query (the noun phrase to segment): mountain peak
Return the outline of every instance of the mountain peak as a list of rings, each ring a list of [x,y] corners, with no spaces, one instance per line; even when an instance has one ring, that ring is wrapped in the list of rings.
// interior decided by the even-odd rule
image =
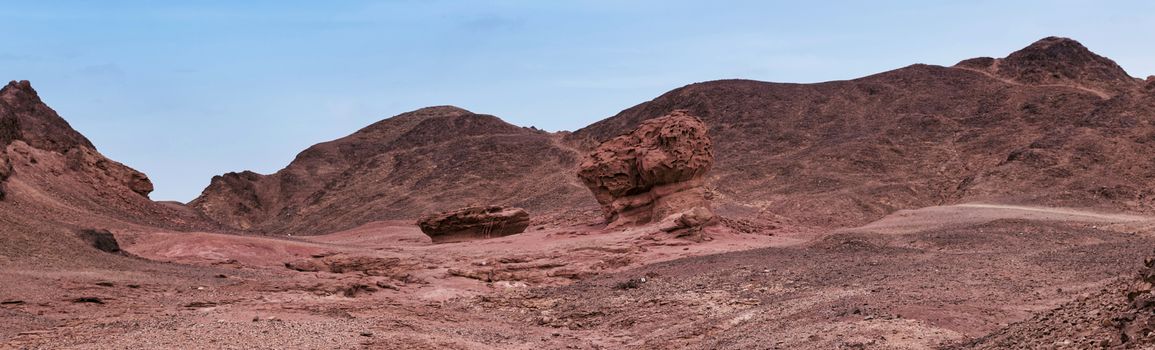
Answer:
[[[1034,50],[1046,50],[1054,47],[1063,50],[1068,50],[1080,53],[1090,53],[1092,52],[1079,42],[1070,38],[1054,36],[1049,36],[1036,41],[1027,47],[1018,52]]]
[[[0,89],[0,101],[10,106],[31,107],[43,104],[37,92],[32,87],[30,82],[26,80],[12,80],[7,85]]]
[[[34,147],[62,153],[78,146],[95,149],[89,140],[75,130],[51,108],[43,102],[27,80],[12,81],[0,90],[0,145],[6,145],[16,140],[21,140]]]
[[[1096,54],[1076,40],[1068,38],[1051,36],[1039,40],[1020,50],[1014,52],[1002,59],[978,58],[961,61],[956,67],[980,70],[1025,84],[1040,85],[1056,84],[1061,85],[1072,85],[1101,90],[1117,90],[1121,88],[1128,88],[1136,84],[1137,80],[1133,78],[1113,60]]]
[[[18,80],[20,81],[13,80],[0,90],[0,94],[5,100],[19,98],[23,96],[32,96],[38,98],[36,91],[32,87],[30,82],[26,80]]]
[[[448,105],[442,105],[438,106],[432,106],[421,108],[404,114],[429,114],[450,115],[473,114],[471,111],[456,106]]]
[[[1072,39],[1054,36],[1041,39],[1022,49],[1008,55],[1004,60],[1008,63],[1014,63],[1026,65],[1048,64],[1055,65],[1063,65],[1088,68],[1100,68],[1109,70],[1117,76],[1127,77],[1127,73],[1113,61],[1105,57],[1096,54],[1077,41]]]

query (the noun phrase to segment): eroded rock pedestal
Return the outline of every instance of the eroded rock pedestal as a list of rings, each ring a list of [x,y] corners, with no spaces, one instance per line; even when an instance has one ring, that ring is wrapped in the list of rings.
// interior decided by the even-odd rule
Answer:
[[[443,243],[469,241],[505,236],[523,232],[529,225],[529,214],[524,209],[499,206],[484,206],[482,207],[472,207],[446,212],[427,215],[419,220],[417,224],[426,235],[430,236],[434,243]]]
[[[703,187],[704,176],[710,169],[714,159],[706,125],[698,118],[679,110],[662,117],[648,120],[642,123],[632,132],[604,142],[588,156],[581,166],[579,176],[602,206],[609,227],[647,224],[692,211],[696,219],[705,217],[707,222],[715,221]]]

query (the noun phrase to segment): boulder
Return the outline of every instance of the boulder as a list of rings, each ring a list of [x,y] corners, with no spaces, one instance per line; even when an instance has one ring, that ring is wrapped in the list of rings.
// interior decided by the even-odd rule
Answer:
[[[85,229],[77,232],[77,236],[83,241],[94,248],[101,251],[112,254],[125,255],[113,233],[104,229]]]
[[[601,205],[609,227],[644,224],[661,221],[666,218],[696,208],[703,208],[695,215],[714,218],[703,185],[704,177],[713,164],[712,144],[707,134],[708,128],[700,119],[681,110],[676,110],[665,116],[644,121],[633,132],[605,141],[591,153],[582,164],[578,175]]]
[[[501,206],[483,206],[479,207],[471,207],[445,212],[426,215],[417,222],[423,233],[431,237],[434,243],[444,243],[468,241],[505,236],[521,233],[529,226],[529,214],[524,209]]]
[[[695,207],[688,210],[667,217],[660,222],[659,227],[660,231],[671,232],[684,230],[695,231],[700,231],[703,227],[719,222],[717,217],[710,209],[703,207]]]

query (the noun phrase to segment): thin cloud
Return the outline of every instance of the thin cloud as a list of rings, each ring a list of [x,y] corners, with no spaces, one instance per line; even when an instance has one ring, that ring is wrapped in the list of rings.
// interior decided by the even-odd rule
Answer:
[[[100,64],[85,66],[80,68],[74,72],[74,75],[80,77],[107,79],[123,79],[126,75],[125,71],[118,65],[114,63],[106,63],[104,64]]]
[[[0,53],[0,61],[13,62],[17,61],[22,62],[30,62],[41,61],[45,59],[39,56],[31,55],[20,54],[4,53]]]
[[[459,24],[459,28],[468,31],[488,31],[511,30],[522,28],[526,21],[522,18],[516,18],[494,15],[483,15],[466,19]]]

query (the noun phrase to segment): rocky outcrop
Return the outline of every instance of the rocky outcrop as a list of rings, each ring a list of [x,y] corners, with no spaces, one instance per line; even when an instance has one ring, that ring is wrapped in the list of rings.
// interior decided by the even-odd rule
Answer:
[[[251,171],[231,172],[216,176],[211,179],[209,185],[203,192],[202,196],[189,204],[205,215],[229,227],[244,229],[250,229],[267,215],[265,208],[272,205],[262,202],[261,189],[263,175]]]
[[[372,276],[392,276],[412,268],[413,263],[404,263],[401,259],[393,257],[378,257],[358,256],[332,255],[294,261],[284,263],[285,267],[294,270],[304,272],[356,273],[360,273]]]
[[[0,146],[6,146],[16,140],[21,140],[35,148],[62,153],[74,148],[80,147],[95,149],[91,142],[73,128],[51,108],[42,102],[38,94],[32,87],[29,81],[12,81],[0,90]]]
[[[143,173],[119,163],[106,158],[94,150],[86,148],[74,148],[65,152],[65,164],[68,169],[77,172],[83,172],[103,182],[118,183],[137,194],[146,197],[155,189],[148,176]]]
[[[711,209],[703,188],[704,176],[713,164],[712,144],[707,134],[707,127],[700,119],[681,110],[676,110],[663,117],[644,121],[632,132],[606,141],[590,154],[582,164],[578,175],[592,192],[602,208],[609,227],[643,224],[662,220],[669,216],[696,208],[707,211]]]
[[[77,235],[83,242],[96,249],[103,252],[115,254],[125,255],[114,235],[110,231],[103,229],[85,229],[77,232]]]
[[[101,185],[120,185],[145,198],[153,189],[153,185],[146,175],[122,164],[108,159],[99,153],[88,139],[75,130],[52,109],[44,103],[28,81],[12,81],[0,91],[0,153],[5,153],[0,159],[0,182],[13,174],[13,163],[26,163],[34,165],[41,161],[51,164],[61,163],[63,168],[49,170],[55,172],[67,171],[72,174],[82,177],[84,181]],[[39,158],[52,158],[56,160],[37,159],[36,153],[44,154]]]
[[[153,184],[145,174],[102,155],[93,144],[46,104],[28,81],[12,81],[0,89],[0,208],[0,256],[16,259],[33,259],[38,262],[51,261],[66,264],[100,263],[104,257],[99,257],[70,235],[56,233],[99,224],[106,228],[116,230],[133,225],[145,225],[175,230],[205,230],[216,226],[201,219],[198,214],[178,204],[154,202],[147,197],[153,191]],[[89,244],[100,249],[110,249],[110,234],[82,233]]]
[[[530,215],[524,209],[498,206],[485,206],[483,207],[470,207],[452,211],[427,215],[421,218],[417,223],[421,230],[432,239],[434,243],[444,243],[468,241],[505,236],[521,233],[529,226]]]

